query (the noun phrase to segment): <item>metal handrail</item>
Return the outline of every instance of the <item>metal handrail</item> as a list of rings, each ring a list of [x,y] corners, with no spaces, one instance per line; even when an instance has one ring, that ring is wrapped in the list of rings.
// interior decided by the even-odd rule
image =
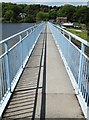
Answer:
[[[13,92],[16,85],[22,73],[31,53],[34,48],[39,36],[40,35],[42,30],[44,26],[44,22],[41,23],[35,26],[33,26],[24,30],[1,41],[0,42],[0,47],[2,46],[4,47],[4,51],[0,56],[0,118],[2,114],[11,96],[12,92]],[[18,36],[19,37],[19,41],[16,40],[18,39],[13,39],[17,41],[17,42],[10,47],[8,46],[8,42],[10,42],[14,40],[12,39]],[[22,34],[26,32],[25,36],[23,38]]]
[[[13,35],[1,41],[0,40],[0,44],[2,44],[6,42],[19,35],[23,33],[28,31],[29,30],[33,29],[38,26],[39,26],[39,24],[35,26],[33,26],[24,30]]]
[[[85,116],[88,120],[89,120],[89,58],[88,53],[86,56],[85,49],[87,46],[89,50],[89,42],[88,42],[81,38],[69,32],[64,29],[63,29],[57,25],[53,24],[49,22],[49,26],[50,28],[54,38],[59,51],[65,66],[68,73],[71,81],[75,90],[75,92],[76,94],[82,109]],[[74,38],[74,40],[79,41],[81,46],[81,48],[80,48],[75,44],[72,42],[72,38]],[[68,37],[65,36],[66,33]]]
[[[70,32],[64,29],[57,25],[54,26],[56,27],[64,32],[68,34],[72,37],[76,39],[74,40],[76,40],[84,44],[89,47],[89,42],[88,42],[85,40]]]

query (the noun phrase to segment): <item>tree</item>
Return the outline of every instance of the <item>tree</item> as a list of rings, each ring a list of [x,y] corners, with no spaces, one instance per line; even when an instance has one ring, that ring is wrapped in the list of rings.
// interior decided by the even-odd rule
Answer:
[[[79,23],[85,23],[86,19],[87,12],[88,8],[87,6],[77,6],[76,9],[76,13],[75,11],[74,16]]]
[[[19,22],[20,18],[21,19],[19,15],[19,14],[21,11],[21,7],[19,5],[11,3],[2,3],[2,13],[3,21],[6,22]]]
[[[4,16],[5,18],[8,22],[12,22],[13,16],[13,11],[11,10],[7,10],[9,11],[6,11]]]
[[[31,23],[36,22],[34,15],[30,14],[28,14],[26,18],[25,18],[23,22]]]
[[[65,5],[61,7],[59,11],[58,16],[63,17],[67,17],[68,21],[71,21],[72,23],[73,19],[73,14],[75,13],[76,9],[76,7],[71,5]]]
[[[57,15],[57,12],[54,10],[50,10],[49,13],[49,19],[56,19]]]
[[[86,6],[80,6],[66,5],[58,7],[57,6],[51,7],[53,6],[42,5],[38,4],[38,5],[33,4],[33,5],[22,4],[6,3],[3,2],[2,5],[2,19],[3,21],[1,22],[14,22],[12,23],[17,22],[36,22],[36,20],[39,21],[43,20],[46,21],[51,19],[55,20],[58,17],[67,17],[68,21],[73,22],[77,22],[86,24],[87,28],[87,30],[89,29],[88,24],[89,24],[88,20],[89,22],[89,8]],[[25,18],[24,16],[25,14]]]
[[[2,9],[1,11],[2,7],[2,3],[0,3],[0,24],[2,21]]]
[[[86,17],[84,18],[86,18],[85,22],[87,30],[87,34],[89,37],[89,7],[86,13]]]
[[[48,13],[46,13],[41,11],[39,12],[38,12],[36,17],[36,21],[47,21],[48,19]]]

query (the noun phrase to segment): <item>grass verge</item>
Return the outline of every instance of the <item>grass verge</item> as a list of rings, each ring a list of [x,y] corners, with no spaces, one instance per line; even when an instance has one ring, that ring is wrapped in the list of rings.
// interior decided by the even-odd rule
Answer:
[[[74,29],[66,28],[66,30],[80,37],[89,42],[89,36],[87,36],[87,30],[83,30],[77,31],[80,29]]]

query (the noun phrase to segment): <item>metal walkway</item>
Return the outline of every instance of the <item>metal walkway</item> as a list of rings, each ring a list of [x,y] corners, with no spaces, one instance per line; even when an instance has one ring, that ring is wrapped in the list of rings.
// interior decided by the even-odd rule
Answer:
[[[50,30],[47,25],[42,32],[30,57],[28,62],[20,79],[10,100],[6,109],[6,110],[3,115],[3,119],[7,119],[11,118],[15,119],[20,118],[22,119],[27,118],[35,119],[33,118],[39,118],[43,119],[48,118],[54,118],[65,119],[67,118],[72,120],[73,119],[79,120],[78,119],[84,120],[85,119],[80,106],[77,99],[73,88],[69,77],[64,66],[63,62],[61,58],[54,40],[52,34]]]

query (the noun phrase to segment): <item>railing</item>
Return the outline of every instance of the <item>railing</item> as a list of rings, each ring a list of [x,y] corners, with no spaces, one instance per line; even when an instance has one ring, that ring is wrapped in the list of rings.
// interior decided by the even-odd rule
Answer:
[[[29,28],[10,37],[5,39],[6,40],[0,41],[0,48],[2,51],[2,53],[0,53],[0,118],[2,114],[4,109],[5,109],[5,107],[15,87],[24,68],[35,45],[41,32],[44,25],[44,23],[41,23],[41,24]]]
[[[49,26],[53,35],[59,50],[61,54],[63,60],[66,67],[66,69],[71,79],[71,81],[73,84],[73,86],[75,90],[77,96],[83,111],[86,118],[89,120],[89,42],[86,41],[81,38],[80,38],[77,36],[65,30],[58,26],[51,23],[49,23]]]

